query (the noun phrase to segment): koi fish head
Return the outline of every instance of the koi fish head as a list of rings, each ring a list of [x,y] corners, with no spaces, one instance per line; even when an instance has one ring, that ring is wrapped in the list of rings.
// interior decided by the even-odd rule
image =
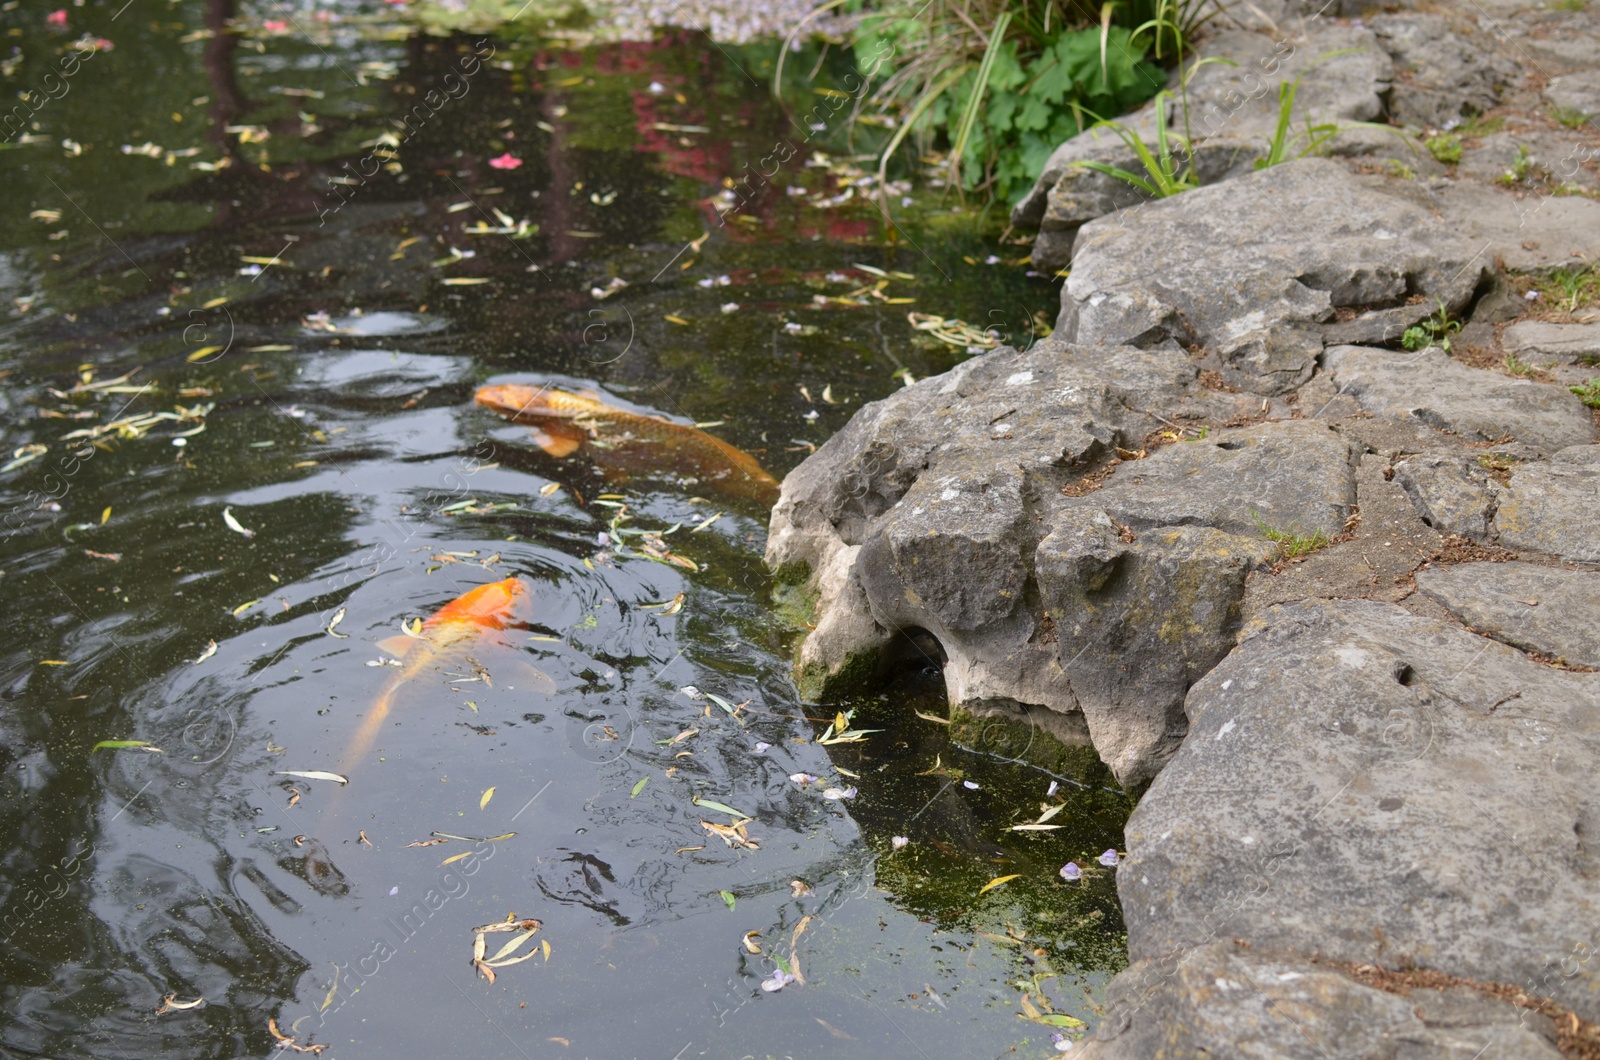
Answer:
[[[534,386],[523,384],[499,384],[482,387],[475,392],[474,398],[477,403],[514,422],[534,421],[553,416],[569,417],[592,403],[578,396],[546,386]]]
[[[519,578],[515,576],[474,588],[447,604],[424,622],[424,630],[445,627],[472,627],[494,629],[505,629],[517,619],[519,610],[530,598],[528,586]]]

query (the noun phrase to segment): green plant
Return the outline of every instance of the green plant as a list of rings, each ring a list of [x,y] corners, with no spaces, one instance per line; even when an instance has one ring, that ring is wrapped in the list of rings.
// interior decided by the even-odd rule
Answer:
[[[1532,171],[1533,161],[1525,146],[1518,145],[1516,154],[1511,165],[1497,180],[1508,185],[1519,183],[1527,179]]]
[[[1296,533],[1292,530],[1281,530],[1268,525],[1257,513],[1252,512],[1251,517],[1263,538],[1279,545],[1280,560],[1288,560],[1312,553],[1333,543],[1333,538],[1322,530],[1318,530],[1308,535]]]
[[[1580,398],[1587,407],[1600,409],[1600,377],[1595,377],[1580,385],[1571,386],[1569,390]]]
[[[855,132],[872,120],[895,130],[877,146],[879,178],[886,179],[890,160],[908,140],[923,154],[943,148],[949,184],[967,190],[986,189],[1000,199],[1014,199],[1032,185],[1055,146],[1084,130],[1086,113],[1123,113],[1149,98],[1164,83],[1164,71],[1143,59],[1146,44],[1167,40],[1153,29],[1136,41],[1133,29],[1113,24],[1113,16],[1151,19],[1149,6],[1140,15],[1137,4],[1105,3],[1097,25],[1062,20],[1063,7],[1052,0],[884,0],[865,11],[851,38],[858,66],[865,76],[851,117]],[[1155,6],[1158,22],[1180,25],[1198,9],[1197,0],[1139,0]],[[857,4],[860,0],[826,0],[816,11]],[[781,66],[774,78],[774,93],[782,94]]]
[[[1425,139],[1424,145],[1437,161],[1446,164],[1454,164],[1459,162],[1462,156],[1462,137],[1455,133],[1440,133]]]
[[[1555,0],[1550,6],[1556,10],[1574,12],[1579,12],[1586,9],[1587,0]]]
[[[1189,141],[1183,135],[1168,132],[1163,121],[1157,123],[1156,150],[1153,154],[1139,134],[1118,121],[1101,119],[1091,129],[1106,128],[1115,133],[1137,156],[1146,176],[1142,177],[1127,170],[1098,161],[1079,160],[1075,166],[1100,172],[1125,182],[1157,198],[1165,198],[1198,187],[1198,180],[1194,171]],[[1169,93],[1164,90],[1155,96],[1155,106],[1158,113],[1163,113]],[[1181,148],[1181,159],[1172,149],[1174,144]]]
[[[1292,112],[1300,83],[1304,76],[1321,63],[1339,56],[1354,53],[1360,50],[1352,48],[1333,51],[1319,56],[1292,82],[1280,82],[1278,113],[1275,131],[1266,156],[1254,162],[1257,170],[1268,168],[1294,158],[1300,158],[1314,153],[1328,141],[1346,129],[1358,127],[1375,128],[1404,136],[1392,126],[1369,122],[1338,123],[1326,122],[1314,125],[1308,116],[1305,131],[1291,136]],[[1291,156],[1291,145],[1304,140],[1304,146]]]
[[[1503,361],[1503,366],[1508,374],[1524,378],[1534,376],[1536,369],[1524,361],[1514,354],[1507,354]]]
[[[1550,112],[1551,117],[1559,123],[1569,128],[1576,129],[1581,127],[1589,120],[1589,115],[1574,109],[1557,106],[1551,106]]]
[[[1552,270],[1549,274],[1533,281],[1542,294],[1553,299],[1565,301],[1565,311],[1574,312],[1582,304],[1600,300],[1600,269],[1593,266],[1563,267]]]
[[[1387,166],[1390,174],[1401,179],[1412,180],[1417,179],[1417,173],[1413,168],[1397,159],[1388,159]]]
[[[1441,299],[1438,303],[1438,310],[1434,315],[1405,330],[1402,337],[1402,345],[1405,349],[1415,351],[1431,346],[1437,346],[1447,353],[1451,350],[1451,336],[1462,329],[1461,321],[1453,319]]]

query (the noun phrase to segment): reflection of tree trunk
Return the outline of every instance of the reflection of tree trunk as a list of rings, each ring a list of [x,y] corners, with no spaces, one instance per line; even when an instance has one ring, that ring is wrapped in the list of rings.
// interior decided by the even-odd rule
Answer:
[[[233,61],[237,40],[229,25],[236,14],[236,0],[206,0],[205,24],[211,35],[206,43],[202,59],[211,88],[212,100],[209,109],[210,127],[208,137],[219,152],[219,156],[235,164],[239,162],[233,141],[224,129],[235,122],[246,105],[236,79]]]
[[[556,113],[560,101],[554,94],[546,93],[541,100],[541,113],[545,122],[551,126],[547,159],[549,182],[542,199],[546,215],[552,264],[578,258],[577,247],[578,240],[568,233],[575,227],[575,212],[572,188],[575,179],[565,146],[564,119]]]

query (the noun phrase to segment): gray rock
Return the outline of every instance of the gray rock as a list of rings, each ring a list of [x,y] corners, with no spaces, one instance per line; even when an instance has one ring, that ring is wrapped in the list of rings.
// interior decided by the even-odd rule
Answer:
[[[1502,546],[1533,549],[1581,563],[1600,563],[1600,460],[1600,445],[1580,445],[1557,452],[1549,461],[1515,467],[1509,485],[1501,489],[1493,527]]]
[[[1107,989],[1105,1015],[1092,1038],[1071,1054],[1090,1060],[1151,1060],[1155,1058],[1256,1057],[1278,1060],[1382,1060],[1401,1056],[1411,1060],[1554,1060],[1561,1055],[1553,1044],[1555,1030],[1548,1018],[1469,990],[1414,990],[1404,997],[1361,984],[1331,967],[1294,954],[1263,954],[1218,940],[1167,959],[1139,961],[1117,976]]]
[[[1417,587],[1478,631],[1515,646],[1549,655],[1580,666],[1600,667],[1600,573],[1557,569],[1519,562],[1462,564],[1419,571],[1416,576]]]
[[[1600,178],[1581,164],[1596,154],[1595,149],[1587,145],[1582,136],[1563,129],[1559,131],[1531,130],[1507,131],[1485,136],[1475,144],[1466,145],[1455,175],[1529,189],[1540,189],[1542,185],[1593,188],[1600,184]],[[1520,157],[1528,171],[1518,180],[1515,170]]]
[[[1013,211],[1013,222],[1020,228],[1039,228],[1032,255],[1035,267],[1056,271],[1070,263],[1073,240],[1081,225],[1098,217],[1150,201],[1148,195],[1133,185],[1092,169],[1070,165],[1077,160],[1100,161],[1143,177],[1145,172],[1135,151],[1109,131],[1087,132],[1067,142],[1051,160],[1067,159],[1053,185],[1036,184],[1035,192]],[[1266,140],[1228,137],[1196,145],[1193,164],[1201,184],[1213,184],[1252,172],[1255,160],[1266,155]],[[1023,209],[1035,201],[1044,203],[1036,221],[1026,223],[1035,216]],[[1147,146],[1154,154],[1158,149],[1153,133]]]
[[[1544,98],[1551,106],[1568,112],[1589,116],[1600,115],[1600,70],[1590,69],[1553,78],[1544,91]]]
[[[1383,94],[1390,90],[1393,66],[1370,29],[1322,21],[1311,24],[1309,32],[1270,36],[1255,32],[1225,31],[1208,38],[1196,53],[1202,59],[1215,56],[1237,65],[1213,63],[1201,67],[1189,81],[1189,126],[1196,137],[1257,138],[1270,141],[1279,115],[1279,85],[1301,79],[1294,105],[1293,128],[1332,122],[1375,121],[1383,115]]]
[[[1395,463],[1395,481],[1399,482],[1426,523],[1443,533],[1457,534],[1480,540],[1491,539],[1491,524],[1496,504],[1496,488],[1487,468],[1473,457],[1453,451],[1434,451]]]
[[[858,567],[864,545],[881,561],[921,530],[938,530],[949,513],[948,537],[929,546],[987,556],[999,572],[1003,545],[1017,562],[1030,555],[1038,535],[1017,525],[1022,494],[1056,493],[1050,479],[1074,477],[1067,468],[1075,462],[1092,463],[1111,447],[1141,438],[1156,422],[1127,409],[1117,394],[1181,386],[1196,373],[1182,352],[1129,351],[1126,358],[1044,342],[1025,352],[1002,348],[863,407],[845,427],[787,477],[772,517],[767,549],[768,564],[804,573],[817,598],[815,629],[801,644],[797,662],[800,685],[808,696],[824,697],[871,677],[897,631],[891,618],[903,593],[885,586],[885,574],[863,582]],[[1019,510],[1003,514],[1012,538],[1003,544],[986,526],[985,494],[993,488],[1002,491]],[[1037,616],[1018,612],[1004,628],[989,631],[995,641],[1015,641]],[[1053,697],[1046,687],[1013,698],[1041,706]],[[1017,659],[1002,680],[1018,682],[1026,660]],[[946,635],[966,626],[964,618],[954,617]],[[958,658],[951,677],[965,673]],[[868,597],[869,583],[880,597]]]
[[[1415,205],[1384,193],[1335,162],[1308,158],[1099,219],[1082,227],[1074,247],[1074,269],[1064,288],[1058,335],[1084,345],[1149,345],[1171,339],[1204,345],[1216,353],[1225,380],[1264,395],[1289,392],[1310,377],[1336,308],[1391,303],[1405,307],[1413,293],[1425,296],[1398,325],[1427,317],[1438,300],[1458,311],[1470,298],[1484,267],[1478,250]]]
[[[1184,705],[1192,727],[1182,748],[1147,791],[1125,828],[1129,857],[1117,871],[1132,960],[1166,961],[1220,939],[1241,939],[1257,949],[1319,954],[1338,961],[1431,969],[1479,982],[1510,983],[1565,1006],[1587,1020],[1600,1019],[1600,969],[1592,957],[1600,943],[1600,798],[1590,781],[1600,767],[1600,675],[1567,673],[1533,662],[1512,648],[1390,605],[1359,601],[1313,601],[1269,609],[1263,621],[1246,626],[1238,648],[1193,687]]]
[[[1431,348],[1415,353],[1342,345],[1327,350],[1323,363],[1340,390],[1353,396],[1365,411],[1390,418],[1415,421],[1474,440],[1495,441],[1509,433],[1518,440],[1548,452],[1592,441],[1593,431],[1590,412],[1577,397],[1561,387],[1460,365],[1441,349]]]
[[[1501,91],[1518,74],[1518,67],[1492,49],[1454,31],[1440,14],[1409,12],[1377,16],[1368,22],[1395,64],[1396,74],[1389,106],[1391,117],[1407,126],[1442,127],[1451,121],[1488,111],[1497,104]]]
[[[1580,196],[1535,195],[1520,199],[1510,192],[1467,180],[1449,184],[1437,192],[1436,205],[1451,228],[1471,240],[1485,260],[1500,259],[1509,270],[1542,273],[1553,268],[1579,266],[1600,256],[1600,203]],[[1557,174],[1572,162],[1557,162]]]
[[[1502,335],[1502,341],[1508,351],[1533,364],[1542,365],[1556,361],[1600,366],[1600,323],[1586,323],[1564,324],[1528,320],[1515,323],[1506,328]]]
[[[1278,547],[1262,539],[1198,526],[1168,526],[1142,531],[1129,541],[1104,510],[1090,507],[1060,512],[1037,549],[1034,562],[1040,592],[1058,639],[1057,665],[1087,723],[1092,741],[1121,783],[1132,784],[1152,777],[1176,750],[1187,729],[1181,705],[1188,688],[1230,651],[1239,626],[1246,574],[1275,557]]]
[[[945,680],[952,704],[974,713],[1029,711],[1086,734],[1122,783],[1136,784],[1153,776],[1183,736],[1183,693],[1234,643],[1246,574],[1277,554],[1263,527],[1295,534],[1338,534],[1352,511],[1355,454],[1347,441],[1320,423],[1271,423],[1168,446],[1143,459],[1125,460],[1102,488],[1082,496],[1062,493],[1111,456],[1112,447],[1134,447],[1160,422],[1141,410],[1201,399],[1190,357],[1177,347],[1088,349],[1046,342],[1025,353],[1002,349],[864,407],[849,425],[786,479],[772,521],[767,558],[776,567],[806,572],[817,601],[814,630],[799,647],[798,678],[806,695],[830,697],[871,678],[901,633],[930,633],[946,655]]]

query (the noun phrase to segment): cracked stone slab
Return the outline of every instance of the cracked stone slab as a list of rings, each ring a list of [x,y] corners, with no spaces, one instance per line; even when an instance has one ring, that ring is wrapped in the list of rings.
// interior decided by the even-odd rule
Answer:
[[[1493,525],[1501,544],[1511,548],[1535,549],[1581,563],[1600,563],[1600,445],[1574,446],[1555,453],[1549,461],[1526,464],[1513,469],[1510,483],[1501,489]]]
[[[1504,642],[1582,666],[1600,667],[1600,573],[1558,569],[1521,562],[1463,564],[1426,569],[1416,574],[1416,587],[1474,628]]]
[[[1300,954],[1255,952],[1228,941],[1216,941],[1165,959],[1139,961],[1118,975],[1107,988],[1105,1016],[1077,1055],[1090,1060],[1148,1060],[1152,1058],[1217,1056],[1274,1058],[1278,1060],[1377,1060],[1403,1056],[1411,1060],[1556,1060],[1555,1027],[1548,1018],[1468,989],[1417,989],[1404,996],[1373,988]]]
[[[1542,95],[1549,104],[1565,111],[1586,116],[1600,115],[1600,71],[1590,69],[1560,76],[1551,80]]]
[[[1308,601],[1273,608],[1245,629],[1237,648],[1193,687],[1185,704],[1191,727],[1183,746],[1147,791],[1125,828],[1129,856],[1116,872],[1132,961],[1161,961],[1220,939],[1240,939],[1259,949],[1317,952],[1337,961],[1432,969],[1474,981],[1510,983],[1552,999],[1586,1019],[1600,1018],[1600,966],[1572,957],[1600,946],[1600,799],[1591,780],[1600,768],[1600,675],[1557,671],[1497,642],[1387,604],[1348,601]]]
[[[1324,356],[1325,367],[1342,392],[1353,396],[1364,410],[1388,418],[1414,421],[1473,440],[1498,441],[1505,435],[1548,452],[1591,442],[1593,434],[1592,418],[1581,400],[1564,388],[1460,364],[1441,349],[1431,348],[1416,353],[1351,346],[1331,347]]]
[[[1579,266],[1600,257],[1600,203],[1580,196],[1534,195],[1520,198],[1509,191],[1461,180],[1439,189],[1433,199],[1448,223],[1473,243],[1479,261],[1501,260],[1510,271],[1547,272],[1555,268]]]
[[[1445,17],[1437,13],[1404,12],[1377,16],[1368,23],[1395,65],[1396,75],[1390,99],[1390,116],[1402,124],[1419,127],[1441,127],[1469,116],[1490,111],[1498,102],[1502,91],[1519,74],[1518,65],[1483,44],[1455,31]]]
[[[1074,268],[1064,287],[1058,335],[1083,345],[1150,345],[1171,339],[1212,349],[1228,382],[1263,395],[1289,392],[1310,377],[1338,308],[1408,303],[1416,293],[1426,301],[1410,306],[1420,320],[1440,301],[1457,311],[1471,298],[1486,262],[1474,247],[1420,207],[1350,173],[1341,163],[1309,158],[1092,221],[1081,229],[1074,247]]]
[[[1507,327],[1502,334],[1502,341],[1507,350],[1534,364],[1545,364],[1553,362],[1577,363],[1592,366],[1600,365],[1600,322],[1582,323],[1550,323],[1539,321],[1520,321]]]

